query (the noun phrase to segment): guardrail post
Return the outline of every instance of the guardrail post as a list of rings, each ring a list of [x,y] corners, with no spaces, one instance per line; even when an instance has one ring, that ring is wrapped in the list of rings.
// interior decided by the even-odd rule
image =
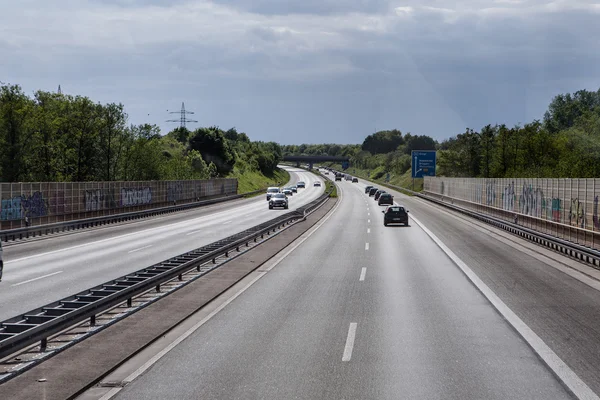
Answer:
[[[212,259],[212,263],[215,264],[216,264],[216,257]]]
[[[45,351],[47,348],[47,338],[43,338],[40,343],[40,351]]]
[[[230,257],[228,255],[229,251],[226,251],[225,253],[225,257]]]
[[[159,293],[161,292],[160,284],[157,284],[156,287],[156,292]]]
[[[178,280],[181,281],[182,281],[182,274],[179,274],[178,276]]]
[[[92,315],[90,318],[90,326],[95,326],[96,324],[96,315]]]
[[[200,272],[201,267],[199,263],[196,268],[198,273],[199,272]]]
[[[128,298],[127,301],[127,307],[130,308],[132,307],[132,298]]]

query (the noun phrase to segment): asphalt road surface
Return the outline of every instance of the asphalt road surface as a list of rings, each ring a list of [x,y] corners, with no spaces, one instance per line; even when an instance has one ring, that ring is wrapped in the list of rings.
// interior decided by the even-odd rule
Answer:
[[[365,195],[361,184],[341,182],[341,201],[327,222],[278,265],[116,395],[117,399],[518,399],[565,399],[571,396],[529,346],[447,256],[416,223],[406,227],[383,227],[381,208]]]
[[[286,167],[290,173],[292,184],[300,180],[306,181],[306,188],[291,196],[289,210],[277,209],[269,210],[264,196],[221,204],[120,225],[109,226],[76,233],[5,246],[4,251],[5,266],[3,279],[0,283],[0,321],[9,318],[126,274],[210,243],[261,223],[310,202],[323,193],[324,187],[313,187],[313,182],[320,179],[315,175],[304,170]]]

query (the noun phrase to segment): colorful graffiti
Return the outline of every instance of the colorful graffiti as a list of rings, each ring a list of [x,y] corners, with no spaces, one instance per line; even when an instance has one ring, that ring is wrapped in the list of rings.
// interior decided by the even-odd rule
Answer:
[[[183,184],[179,183],[172,183],[174,184],[170,184],[167,188],[167,201],[170,202],[179,201],[183,199]]]
[[[522,190],[522,194],[519,200],[519,204],[521,213],[527,215],[532,216],[541,217],[543,207],[544,195],[543,191],[541,189],[537,188],[534,189],[531,185],[524,184]]]
[[[10,199],[2,199],[1,203],[0,220],[18,220],[22,218],[21,201],[21,197],[17,196]]]
[[[0,220],[18,220],[26,217],[33,218],[42,217],[48,215],[48,205],[41,192],[38,191],[28,196],[24,195],[13,197],[9,199],[3,199],[1,203]]]
[[[486,205],[490,206],[495,204],[496,197],[495,182],[493,181],[487,181],[485,185],[486,195]]]
[[[152,188],[148,187],[136,189],[134,188],[125,188],[121,189],[121,206],[125,207],[130,206],[141,205],[148,204],[152,202]]]
[[[558,198],[545,199],[547,212],[546,214],[546,218],[555,222],[561,222],[561,200]]]
[[[84,196],[85,211],[96,211],[115,208],[117,207],[117,203],[115,199],[114,192],[112,189],[94,189],[92,190],[86,190]]]
[[[598,214],[598,204],[599,198],[597,195],[594,197],[593,208],[593,225],[595,229],[600,230],[600,222]]]
[[[502,196],[503,208],[505,210],[512,211],[514,210],[515,198],[516,198],[514,188],[514,182],[511,182],[510,184],[505,187],[504,188]]]
[[[585,215],[584,204],[580,202],[578,198],[573,198],[575,199],[571,199],[571,203],[569,211],[569,221],[570,225],[578,227],[585,228]]]

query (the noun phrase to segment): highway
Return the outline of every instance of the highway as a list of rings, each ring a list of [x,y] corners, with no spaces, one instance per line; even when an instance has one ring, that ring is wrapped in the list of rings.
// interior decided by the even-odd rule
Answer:
[[[64,235],[50,236],[16,244],[6,245],[4,249],[5,266],[3,279],[0,283],[0,321],[9,318],[126,274],[210,243],[261,223],[310,202],[323,193],[324,187],[313,187],[313,183],[319,177],[304,170],[286,167],[290,173],[291,184],[301,180],[306,181],[306,188],[291,196],[289,210],[278,209],[270,210],[263,195],[248,199],[234,201],[143,220],[81,231]]]
[[[412,219],[409,227],[383,227],[382,207],[364,193],[364,183],[340,182],[341,199],[327,221],[290,254],[189,336],[113,397],[117,399],[401,399],[565,399],[573,396],[515,329],[493,306],[422,227]],[[407,204],[412,216],[442,239],[513,308],[553,349],[565,334],[557,334],[559,325],[571,336],[572,342],[565,350],[575,351],[586,345],[587,361],[597,355],[598,343],[588,342],[594,333],[585,323],[567,328],[562,325],[566,307],[574,314],[587,312],[589,317],[598,312],[600,297],[591,287],[554,268],[536,266],[537,258],[513,247],[502,259],[503,266],[492,272],[486,270],[505,244],[477,229],[419,201],[398,195],[396,200]],[[569,364],[589,386],[597,387],[598,363],[585,371]],[[512,278],[512,293],[507,294],[500,289]],[[549,285],[556,277],[564,282],[558,289]],[[543,333],[554,332],[555,338]],[[528,315],[523,309],[534,309]]]

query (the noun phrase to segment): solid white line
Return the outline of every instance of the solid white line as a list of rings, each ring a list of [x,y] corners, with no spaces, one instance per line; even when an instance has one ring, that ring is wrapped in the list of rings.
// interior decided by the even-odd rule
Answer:
[[[367,233],[370,233],[370,228],[367,228]]]
[[[600,399],[560,358],[539,336],[506,305],[474,272],[434,234],[428,229],[418,220],[411,216],[411,218],[446,254],[462,271],[477,288],[500,313],[514,328],[557,376],[571,391],[579,399],[583,399],[596,400]]]
[[[363,267],[361,271],[361,272],[360,276],[359,281],[364,281],[366,273],[367,268],[365,267]]]
[[[133,253],[141,250],[146,249],[150,247],[152,247],[152,245],[148,245],[137,249],[135,249],[127,252],[129,253]]]
[[[59,271],[52,273],[42,276],[25,281],[21,282],[11,285],[13,287],[21,285],[35,281],[52,276],[62,273],[64,271]]]
[[[342,191],[338,191],[339,197],[338,201],[330,213],[317,224],[298,238],[296,244],[290,249],[277,258],[274,263],[267,268],[251,281],[232,297],[226,301],[204,318],[184,333],[168,346],[154,356],[126,378],[123,382],[127,384],[131,382],[147,370],[160,359],[180,343],[192,334],[215,315],[229,304],[277,265],[315,233],[334,213],[340,205],[342,198]],[[100,400],[109,400],[119,393],[122,388],[114,388],[103,396]]]
[[[354,323],[350,323],[345,347],[342,359],[343,363],[344,362],[350,361],[352,354],[355,338],[356,331],[357,327],[357,323],[352,322]]]
[[[369,250],[369,243],[367,243],[369,242],[365,243],[365,250]]]

